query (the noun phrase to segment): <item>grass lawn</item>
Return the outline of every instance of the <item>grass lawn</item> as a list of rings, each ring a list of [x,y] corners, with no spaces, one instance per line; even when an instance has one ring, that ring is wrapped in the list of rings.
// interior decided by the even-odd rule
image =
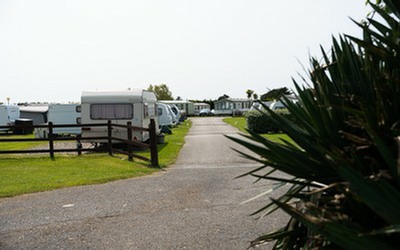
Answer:
[[[244,117],[226,117],[228,118],[224,118],[223,121],[237,128],[242,132],[245,133],[249,133],[246,131],[247,127],[246,118]],[[277,142],[281,142],[281,139],[288,140],[286,141],[292,142],[292,141],[286,134],[278,133],[276,134],[260,134],[264,137],[272,141]]]
[[[62,155],[56,153],[53,161],[48,155],[35,155],[31,156],[19,155],[0,155],[0,197],[9,197],[22,194],[56,189],[66,187],[91,184],[102,183],[119,179],[123,179],[147,175],[158,171],[161,169],[149,167],[149,163],[136,159],[132,162],[128,161],[127,157],[123,155],[108,156],[108,154],[98,153],[90,153],[79,156],[73,155]],[[177,127],[172,129],[173,135],[166,135],[164,144],[158,144],[160,167],[165,167],[175,162],[179,152],[184,143],[184,137],[188,131],[191,125],[191,121],[187,121]],[[0,143],[0,150],[13,149],[25,149],[33,146],[21,142],[20,147],[14,145],[11,147],[5,143]],[[136,153],[142,155],[149,157],[148,151],[141,151]]]

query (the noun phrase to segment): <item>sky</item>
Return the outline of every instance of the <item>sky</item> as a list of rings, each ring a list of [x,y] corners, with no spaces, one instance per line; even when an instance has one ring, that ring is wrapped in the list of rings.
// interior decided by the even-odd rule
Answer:
[[[320,44],[328,51],[333,37],[342,33],[361,36],[361,30],[351,21],[350,17],[357,21],[364,19],[370,10],[365,4],[365,0],[291,0],[281,1],[259,0],[111,0],[0,0],[0,103],[10,98],[10,103],[27,102],[79,102],[83,90],[124,90],[130,88],[146,89],[150,85],[166,84],[175,98],[179,96],[183,99],[215,99],[225,94],[235,98],[245,98],[247,88],[260,95],[274,88],[286,87],[293,89],[292,77],[307,76],[310,56],[320,57]]]

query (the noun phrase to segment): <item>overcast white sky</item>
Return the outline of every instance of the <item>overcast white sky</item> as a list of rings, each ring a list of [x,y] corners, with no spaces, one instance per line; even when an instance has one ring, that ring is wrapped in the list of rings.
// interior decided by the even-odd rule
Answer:
[[[366,0],[291,0],[281,1],[259,0],[112,0],[0,0],[0,102],[6,102],[6,97],[11,97],[11,102],[40,101],[58,102],[79,101],[82,90],[107,89],[147,88],[151,84],[167,84],[175,97],[180,96],[184,99],[214,99],[224,94],[234,97],[246,97],[246,90],[251,89],[260,95],[274,88],[284,87],[293,88],[291,77],[296,77],[299,72],[305,76],[301,64],[309,69],[309,55],[319,55],[319,44],[328,47],[331,43],[331,36],[345,33],[355,35],[361,35],[359,28],[350,21],[349,16],[356,20],[364,19],[369,10],[364,4]]]

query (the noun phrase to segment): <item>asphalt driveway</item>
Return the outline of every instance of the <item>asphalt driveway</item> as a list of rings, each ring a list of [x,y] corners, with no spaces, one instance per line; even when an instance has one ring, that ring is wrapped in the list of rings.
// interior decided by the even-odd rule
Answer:
[[[248,215],[266,204],[267,197],[246,204],[242,202],[270,188],[273,183],[261,182],[254,184],[254,179],[247,177],[236,179],[234,178],[258,166],[241,157],[230,148],[232,147],[245,151],[236,144],[225,138],[224,134],[236,135],[238,131],[223,122],[221,118],[192,118],[193,125],[186,138],[186,142],[175,165],[154,175],[112,182],[106,184],[76,187],[20,196],[12,198],[0,199],[0,249],[247,249],[251,240],[265,232],[277,227],[285,222],[285,217],[279,214],[259,220]],[[259,249],[269,249],[272,245],[264,245]]]

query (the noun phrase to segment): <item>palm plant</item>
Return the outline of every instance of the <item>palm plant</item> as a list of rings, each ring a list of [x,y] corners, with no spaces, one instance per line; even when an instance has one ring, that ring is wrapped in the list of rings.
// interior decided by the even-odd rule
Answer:
[[[368,3],[374,9],[374,16],[363,23],[356,23],[363,29],[364,37],[360,39],[346,35],[333,40],[333,44],[329,54],[322,48],[323,64],[313,57],[311,61],[310,77],[312,88],[295,83],[300,103],[294,104],[283,98],[285,105],[295,118],[290,120],[266,108],[273,121],[295,142],[274,143],[250,131],[246,139],[230,138],[253,151],[261,157],[246,156],[260,163],[261,167],[245,174],[261,179],[276,181],[291,185],[285,194],[272,201],[255,213],[269,215],[280,208],[290,215],[290,220],[284,227],[259,237],[251,244],[255,245],[270,241],[275,241],[274,249],[300,249],[319,248],[342,249],[397,249],[400,245],[400,23],[400,2],[396,0],[383,0],[379,5]],[[286,172],[290,177],[284,178],[271,175],[276,171]],[[379,16],[381,21],[376,21],[375,16]]]

